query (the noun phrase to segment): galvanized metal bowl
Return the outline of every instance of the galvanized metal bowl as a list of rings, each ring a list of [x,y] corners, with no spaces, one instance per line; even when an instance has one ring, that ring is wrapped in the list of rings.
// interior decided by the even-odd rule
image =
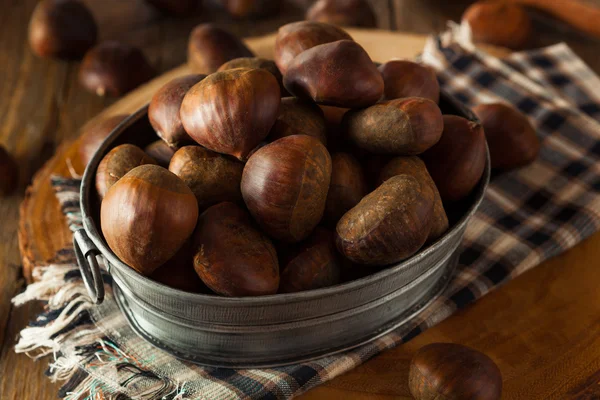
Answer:
[[[341,352],[368,342],[406,323],[439,295],[449,280],[457,260],[457,250],[468,222],[482,201],[490,175],[489,154],[484,175],[458,215],[451,219],[451,228],[439,239],[405,261],[358,280],[326,288],[298,293],[238,298],[184,292],[158,283],[140,274],[121,261],[109,248],[99,228],[99,204],[94,182],[97,167],[103,156],[118,144],[131,143],[143,146],[156,139],[147,119],[147,107],[143,107],[117,127],[95,154],[84,173],[81,189],[81,206],[84,229],[74,234],[74,243],[83,277],[93,299],[102,302],[104,290],[97,259],[102,256],[113,279],[114,292],[119,305],[135,331],[151,343],[183,359],[205,365],[242,368],[284,365]],[[445,114],[455,114],[474,120],[475,116],[447,94],[442,93],[440,106]]]

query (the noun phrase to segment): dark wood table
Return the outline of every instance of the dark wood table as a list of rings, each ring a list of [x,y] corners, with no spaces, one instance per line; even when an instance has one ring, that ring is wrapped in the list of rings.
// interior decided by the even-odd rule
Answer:
[[[409,398],[407,386],[408,363],[413,353],[424,344],[436,341],[448,341],[466,344],[484,351],[497,361],[503,374],[506,398],[548,399],[569,397],[596,398],[600,395],[600,339],[597,335],[600,318],[598,260],[600,256],[600,235],[597,234],[570,251],[530,271],[408,343],[385,353],[362,366],[304,395],[308,399],[342,398],[351,399],[376,399]],[[39,59],[32,54],[27,45],[27,25],[36,0],[4,1],[0,13],[0,141],[17,159],[21,170],[19,191],[0,202],[0,400],[55,399],[59,385],[50,382],[43,374],[48,360],[33,362],[24,355],[15,355],[13,348],[17,334],[39,310],[39,304],[14,308],[9,300],[24,287],[17,238],[18,212],[25,188],[34,174],[62,143],[77,136],[80,126],[115,100],[97,97],[84,91],[77,82],[78,64]],[[224,24],[241,36],[252,36],[271,32],[284,23],[302,18],[302,12],[288,7],[281,15],[260,21],[233,21],[214,8],[200,15],[180,20],[162,18],[144,6],[140,0],[86,0],[98,17],[102,38],[119,38],[142,47],[161,73],[184,62],[187,36],[191,28],[199,22],[214,21]],[[378,28],[428,34],[443,29],[448,19],[458,20],[468,1],[400,0],[371,0],[378,18]],[[535,46],[565,41],[596,71],[600,72],[597,42],[537,14]]]

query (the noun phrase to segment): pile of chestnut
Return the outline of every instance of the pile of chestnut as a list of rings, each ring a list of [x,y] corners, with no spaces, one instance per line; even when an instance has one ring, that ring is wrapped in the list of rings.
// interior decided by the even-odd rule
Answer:
[[[110,248],[123,262],[146,276],[186,291],[210,290],[224,296],[252,296],[308,290],[334,285],[344,280],[345,271],[362,271],[397,263],[415,254],[422,246],[439,238],[450,227],[444,206],[464,202],[483,174],[486,156],[485,132],[479,123],[455,115],[443,115],[438,105],[439,88],[435,73],[429,67],[408,61],[391,61],[378,67],[360,45],[341,28],[320,22],[306,21],[281,26],[276,39],[274,61],[252,57],[238,39],[223,31],[218,32],[224,53],[220,67],[197,51],[189,62],[206,73],[180,77],[166,84],[153,96],[147,115],[160,140],[144,150],[131,144],[119,145],[106,154],[97,168],[96,187],[101,199],[101,229]],[[211,48],[216,28],[206,24],[195,29],[193,49]]]

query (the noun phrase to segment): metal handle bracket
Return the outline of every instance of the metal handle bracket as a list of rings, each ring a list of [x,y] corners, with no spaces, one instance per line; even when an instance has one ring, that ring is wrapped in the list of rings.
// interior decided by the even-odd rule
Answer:
[[[80,229],[73,233],[73,242],[75,253],[85,286],[92,300],[95,304],[99,304],[103,302],[105,294],[104,283],[96,256],[100,253],[93,242],[89,239],[84,229]]]

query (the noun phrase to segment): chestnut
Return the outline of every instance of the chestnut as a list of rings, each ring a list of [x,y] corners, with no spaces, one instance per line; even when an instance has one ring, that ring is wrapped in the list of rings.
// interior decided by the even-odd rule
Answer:
[[[149,3],[155,7],[159,10],[165,13],[177,16],[185,16],[197,10],[202,1],[200,0],[145,0]]]
[[[480,42],[503,47],[515,50],[519,50],[527,46],[530,37],[532,33],[532,24],[531,19],[525,10],[520,5],[499,1],[478,1],[467,8],[462,17],[462,22],[467,23],[470,27],[472,35],[472,39],[476,42]]]
[[[278,115],[280,102],[280,90],[277,81],[273,75],[264,69],[255,69],[239,68],[214,73],[192,87],[184,97],[180,111],[180,116],[184,128],[191,138],[204,147],[217,152],[231,155],[241,160],[245,160],[252,149],[266,138]]]
[[[311,235],[306,241],[302,243],[287,256],[289,260],[283,267],[280,278],[279,293],[289,293],[317,289],[335,285],[340,282],[340,268],[341,264],[335,247],[332,233],[324,228],[317,227]]]
[[[221,65],[230,60],[241,57],[253,57],[254,55],[241,40],[228,31],[211,24],[201,24],[194,28],[190,35],[188,43],[188,63],[193,71],[203,74],[210,74],[217,71]]]
[[[497,400],[501,398],[502,386],[502,378],[499,368],[487,355],[465,346],[451,343],[433,343],[420,348],[411,360],[409,371],[409,389],[414,398],[420,400],[444,399],[453,400],[469,399],[478,400]]]
[[[103,158],[99,164],[96,173],[95,183],[98,194],[101,199],[104,198],[108,190],[120,179],[127,173],[136,167],[146,164],[156,164],[156,161],[137,146],[129,144],[124,144],[116,147],[109,151]]]
[[[281,0],[220,0],[221,3],[225,8],[229,15],[235,18],[243,19],[246,18],[258,18],[273,14],[279,10],[281,5]]]
[[[144,148],[144,152],[151,157],[161,166],[165,168],[168,168],[171,159],[175,153],[175,150],[171,148],[162,140],[158,140],[151,143]]]
[[[222,71],[230,69],[241,68],[249,68],[254,69],[261,68],[266,70],[272,73],[275,77],[279,83],[282,95],[283,95],[285,91],[282,80],[283,78],[281,73],[277,67],[274,61],[262,58],[256,57],[241,57],[229,61],[225,63],[219,67],[218,71]]]
[[[188,187],[175,175],[164,168],[156,165],[142,165],[131,170],[109,189],[101,204],[100,216],[102,232],[111,250],[125,263],[143,275],[149,275],[176,254],[193,232],[198,218],[198,208],[196,198]]]
[[[318,22],[308,21],[302,21],[287,24],[279,28],[276,38],[275,45],[275,54],[274,58],[277,65],[282,74],[286,74],[288,66],[297,55],[317,45],[342,40],[352,40],[351,36],[342,29],[332,25]]]
[[[357,43],[351,40],[342,40],[315,46],[301,53],[292,60],[284,74],[284,87],[291,93],[297,97],[312,100],[320,104],[349,108],[356,108],[367,107],[377,102],[382,96],[384,87],[383,80],[377,68],[363,48]]]
[[[409,257],[418,251],[427,240],[431,227],[431,221],[434,199],[434,194],[429,185],[422,185],[413,177],[409,175],[397,175],[387,180],[375,190],[363,198],[357,205],[342,216],[336,227],[336,245],[341,254],[351,261],[366,265],[385,265],[397,262]]]
[[[418,156],[401,156],[393,159],[386,164],[381,171],[379,177],[379,185],[394,176],[405,174],[413,176],[421,184],[429,185],[434,193],[434,200],[431,231],[428,236],[428,242],[434,241],[447,231],[449,226],[448,218],[444,208],[442,200],[438,190],[426,167],[425,163]]]
[[[304,101],[294,97],[286,97],[281,99],[279,114],[274,124],[268,137],[269,141],[274,141],[283,137],[301,134],[312,136],[320,140],[323,145],[327,145],[327,132],[323,113],[319,107],[313,103]]]
[[[259,231],[253,227],[249,216],[245,210],[230,202],[223,202],[209,208],[200,215],[197,228],[193,238],[194,251],[194,267],[197,273],[204,283],[216,293],[227,296],[256,296],[272,294],[276,294],[279,284],[279,267],[276,250],[270,240]]]
[[[193,142],[184,129],[180,117],[180,110],[181,104],[185,95],[191,87],[206,77],[206,75],[194,74],[176,78],[170,81],[159,89],[153,96],[148,109],[148,117],[151,124],[158,136],[166,142],[170,147],[177,148],[184,144]]]
[[[41,57],[55,57],[63,59],[80,59],[88,49],[95,45],[97,38],[97,26],[93,16],[85,5],[78,0],[43,0],[38,2],[33,12],[29,25],[29,44],[34,53]]]
[[[363,197],[368,193],[367,185],[362,168],[360,164],[355,157],[348,153],[335,153],[331,155],[332,163],[332,168],[331,181],[327,197],[324,216],[326,220],[335,224],[346,212],[358,204]]]
[[[176,289],[193,293],[208,293],[209,291],[204,284],[195,271],[193,261],[193,248],[189,239],[174,256],[164,264],[157,268],[149,277],[150,279]]]
[[[169,165],[169,170],[185,182],[197,198],[198,206],[201,211],[215,204],[226,201],[242,203],[240,184],[244,165],[236,160],[208,150],[199,146],[184,146],[175,153]]]
[[[389,100],[393,99],[409,97],[417,97],[426,98],[436,103],[439,103],[440,89],[435,70],[431,67],[407,60],[393,60],[379,66],[384,82],[384,98]]]
[[[304,135],[295,135],[282,138],[264,146],[255,152],[244,167],[241,184],[242,196],[251,214],[267,234],[276,239],[288,242],[298,242],[307,237],[317,225],[323,216],[331,175],[331,158],[326,149],[318,139]]]
[[[319,105],[324,115],[326,124],[328,149],[331,151],[344,151],[347,147],[347,139],[345,136],[341,126],[344,114],[350,109],[330,106]]]
[[[79,80],[84,88],[100,96],[121,96],[153,78],[155,75],[155,71],[139,48],[114,41],[107,41],[96,46],[87,52],[81,64],[79,72]]]
[[[492,169],[509,170],[529,164],[536,159],[541,147],[540,141],[533,126],[525,115],[512,106],[502,103],[492,103],[476,105],[473,110],[480,120],[482,124],[490,153]]]
[[[442,114],[437,104],[428,99],[412,97],[401,99],[389,100],[361,110],[351,110],[344,115],[343,123],[343,129],[356,146],[372,153],[381,154],[412,155],[420,154],[438,142],[442,134],[443,128],[443,121]]]
[[[306,11],[306,19],[308,20],[346,26],[369,27],[376,27],[376,21],[374,13],[367,0],[318,0]]]
[[[13,157],[4,147],[0,145],[0,196],[10,195],[16,188],[18,184],[19,173],[18,172],[18,165]]]
[[[95,120],[87,124],[81,129],[80,144],[78,148],[79,157],[83,165],[87,165],[102,143],[117,126],[126,119],[130,115],[124,114],[120,114],[99,121]]]
[[[443,201],[458,201],[467,196],[479,181],[484,171],[486,160],[486,145],[484,131],[481,125],[477,122],[471,121],[461,117],[452,115],[443,115],[444,127],[442,136],[439,142],[425,152],[422,156],[427,168],[439,191]]]

